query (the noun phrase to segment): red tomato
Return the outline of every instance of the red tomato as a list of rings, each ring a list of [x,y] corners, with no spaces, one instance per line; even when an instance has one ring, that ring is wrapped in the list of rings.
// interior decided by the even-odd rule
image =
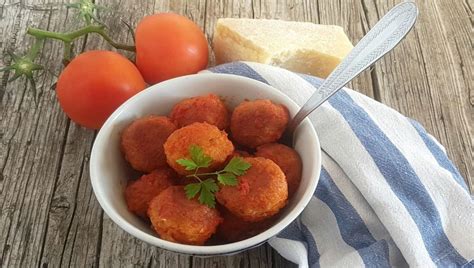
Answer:
[[[123,56],[117,53],[109,51],[89,51],[81,54],[72,60],[62,72],[57,82],[56,90],[60,105],[66,114],[75,122],[88,128],[96,129],[100,128],[105,121],[121,104],[134,95],[145,88],[146,84],[135,65]]]
[[[172,13],[163,13],[144,17],[137,26],[135,35],[136,49],[136,62],[137,66],[147,83],[152,84],[175,77],[195,73],[207,67],[208,59],[208,46],[206,37],[201,30],[195,23],[183,16]]]

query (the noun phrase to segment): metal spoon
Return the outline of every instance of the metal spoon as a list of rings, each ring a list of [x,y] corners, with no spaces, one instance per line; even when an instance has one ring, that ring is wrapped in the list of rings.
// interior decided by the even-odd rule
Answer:
[[[392,8],[359,42],[346,57],[324,81],[321,86],[317,89],[305,104],[300,109],[293,119],[289,123],[283,138],[283,142],[292,145],[293,137],[296,128],[307,116],[341,88],[384,55],[390,51],[404,38],[414,25],[418,14],[418,10],[414,2],[408,1],[399,4]]]

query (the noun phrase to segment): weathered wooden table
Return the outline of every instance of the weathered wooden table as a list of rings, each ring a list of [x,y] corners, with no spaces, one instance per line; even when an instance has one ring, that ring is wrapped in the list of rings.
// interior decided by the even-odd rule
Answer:
[[[198,258],[175,254],[147,245],[124,232],[104,214],[92,192],[88,168],[90,151],[96,132],[79,127],[68,120],[59,107],[53,85],[61,68],[61,46],[56,42],[49,42],[42,52],[41,62],[50,69],[38,78],[38,102],[34,102],[33,92],[23,79],[7,83],[10,73],[1,74],[0,100],[0,267],[67,266],[81,267],[102,266],[218,267],[225,266],[253,267],[286,266],[291,265],[267,245],[230,257]],[[453,0],[419,1],[420,15],[415,28],[397,48],[352,83],[352,87],[421,122],[447,149],[448,153],[472,188],[474,135],[474,92],[472,30],[472,16],[473,0]],[[400,1],[358,0],[347,1],[321,0],[287,1],[273,0],[217,1],[209,0],[183,1],[123,0],[95,0],[99,4],[111,7],[103,17],[115,39],[131,44],[132,38],[121,20],[135,24],[145,15],[156,12],[171,11],[186,15],[202,27],[210,39],[217,17],[232,17],[275,18],[341,25],[355,44],[391,6]],[[77,21],[71,12],[67,12],[61,0],[3,0],[0,6],[1,51],[5,57],[7,51],[20,51],[32,44],[32,39],[24,36],[27,25],[57,31],[65,31],[77,28]],[[76,52],[100,48],[111,48],[96,36],[87,36],[76,48]]]

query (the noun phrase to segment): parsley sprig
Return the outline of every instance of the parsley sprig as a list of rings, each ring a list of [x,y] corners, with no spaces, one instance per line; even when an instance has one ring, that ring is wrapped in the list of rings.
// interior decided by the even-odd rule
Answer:
[[[220,188],[213,177],[217,176],[218,183],[229,186],[236,186],[238,183],[237,176],[243,175],[251,166],[251,164],[247,162],[241,157],[233,157],[223,169],[219,171],[207,173],[199,173],[199,168],[206,168],[210,166],[212,162],[212,158],[207,155],[203,152],[202,148],[196,145],[191,145],[189,149],[189,153],[192,159],[182,158],[175,161],[182,166],[188,171],[194,171],[194,173],[186,176],[186,177],[195,179],[199,182],[189,184],[185,186],[185,192],[188,199],[193,199],[199,192],[200,194],[198,199],[200,203],[212,208],[215,208],[215,194]]]

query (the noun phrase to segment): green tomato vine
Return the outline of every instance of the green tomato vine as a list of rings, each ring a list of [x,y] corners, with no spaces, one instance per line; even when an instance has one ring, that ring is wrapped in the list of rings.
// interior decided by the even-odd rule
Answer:
[[[34,78],[34,73],[45,68],[36,62],[41,50],[44,46],[45,40],[50,39],[61,41],[63,44],[63,62],[66,66],[73,57],[73,45],[75,40],[83,36],[94,33],[99,35],[114,48],[128,51],[135,52],[135,46],[131,45],[123,44],[116,42],[107,34],[106,27],[98,18],[98,11],[106,9],[93,3],[91,0],[79,0],[78,2],[66,5],[69,8],[77,10],[79,17],[84,21],[85,26],[70,32],[54,32],[31,27],[28,27],[26,34],[36,39],[33,45],[28,49],[24,55],[18,55],[13,52],[7,52],[11,59],[10,65],[0,68],[0,72],[13,72],[13,76],[8,81],[13,81],[24,76],[36,92],[36,86]]]

